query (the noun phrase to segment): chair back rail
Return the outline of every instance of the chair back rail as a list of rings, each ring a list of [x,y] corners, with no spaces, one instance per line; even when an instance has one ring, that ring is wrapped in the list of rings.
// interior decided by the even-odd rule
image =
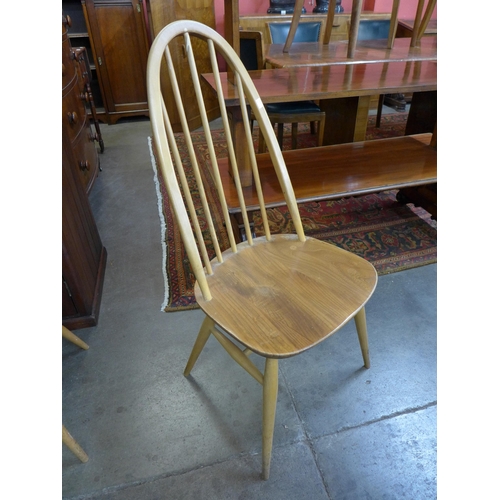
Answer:
[[[253,239],[245,205],[244,192],[240,182],[234,144],[231,135],[228,115],[225,105],[218,63],[218,56],[222,57],[234,74],[234,82],[238,89],[240,108],[242,114],[248,153],[263,219],[266,238],[271,239],[255,152],[247,106],[249,105],[257,122],[268,147],[277,176],[292,217],[297,235],[302,242],[305,238],[293,190],[277,140],[263,104],[244,66],[234,50],[224,38],[209,27],[197,22],[184,20],[171,23],[159,33],[151,47],[148,60],[148,94],[154,143],[158,157],[158,162],[176,218],[181,236],[192,268],[205,300],[210,300],[211,296],[205,274],[213,274],[207,244],[212,244],[218,262],[223,263],[223,253],[215,230],[202,175],[192,140],[169,44],[177,37],[181,37],[202,122],[212,174],[228,235],[231,251],[237,253],[238,249],[233,232],[207,114],[192,44],[192,36],[207,42],[228,150],[228,155],[242,213],[247,240],[246,244],[253,245]],[[163,58],[166,62],[175,103],[180,119],[194,181],[188,180],[169,117],[169,112],[161,95],[160,68]],[[210,241],[206,243],[199,217],[203,217],[207,224]],[[197,193],[204,213],[198,215],[192,191]]]

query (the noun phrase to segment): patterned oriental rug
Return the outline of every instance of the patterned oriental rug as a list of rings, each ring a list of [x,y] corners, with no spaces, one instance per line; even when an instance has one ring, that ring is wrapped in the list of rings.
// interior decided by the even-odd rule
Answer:
[[[425,210],[398,202],[396,198],[396,190],[381,193],[346,199],[300,204],[300,209],[306,235],[326,241],[364,257],[374,265],[380,275],[399,271],[437,262],[437,224]],[[156,165],[155,151],[150,137],[149,142],[158,198],[164,265],[165,297],[161,309],[167,312],[198,308],[194,295],[194,279],[168,199],[164,182]],[[380,129],[374,128],[374,117],[370,119],[366,139],[373,139],[403,135],[407,115],[402,113],[383,116]],[[218,207],[214,184],[208,169],[202,167],[208,164],[208,153],[202,133],[193,133],[193,141],[202,173],[208,184],[207,194],[211,207]],[[267,210],[272,232],[292,232],[292,225],[286,206]],[[308,124],[299,125],[298,147],[311,147],[316,145],[316,138],[310,134]],[[217,156],[226,156],[226,144],[223,131],[215,129],[212,133]],[[223,223],[223,218],[220,209],[213,209],[214,223],[227,249],[229,244]],[[262,235],[261,214],[257,211],[253,217],[257,236]],[[179,144],[182,158],[188,158],[187,149],[180,133]],[[285,128],[284,150],[291,148],[290,130]],[[255,142],[257,146],[257,132],[255,132]]]

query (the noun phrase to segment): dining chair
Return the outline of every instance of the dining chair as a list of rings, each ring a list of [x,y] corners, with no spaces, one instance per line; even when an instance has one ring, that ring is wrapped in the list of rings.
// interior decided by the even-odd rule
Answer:
[[[309,122],[311,134],[315,134],[315,123],[319,122],[318,133],[318,146],[322,146],[323,142],[325,122],[325,114],[318,105],[312,100],[302,101],[279,103],[270,103],[266,105],[267,112],[273,126],[278,124],[278,142],[282,150],[283,148],[284,124],[291,123],[292,127],[291,135],[292,141],[292,149],[297,149],[298,123]],[[318,42],[321,28],[321,22],[304,22],[298,24],[294,40],[296,42]],[[275,23],[267,23],[270,37],[272,43],[285,43],[291,27],[291,22],[277,22]],[[259,136],[259,152],[265,152],[263,137]]]
[[[255,30],[239,30],[240,46],[240,58],[245,67],[248,71],[255,70],[260,70],[264,69],[264,49],[262,32]]]
[[[299,22],[293,40],[294,43],[309,42],[315,42],[319,41],[321,26],[321,22]],[[286,43],[287,38],[291,28],[291,22],[269,22],[267,25],[269,32],[271,43],[282,44]]]
[[[298,123],[305,122],[309,122],[311,133],[315,134],[315,129],[314,125],[317,119],[319,123],[318,134],[318,147],[323,144],[325,118],[325,114],[314,101],[299,101],[293,102],[272,103],[265,105],[273,127],[278,123],[278,143],[283,150],[284,130],[284,123],[292,123],[292,149],[296,149],[298,145]],[[263,37],[261,31],[245,30],[240,30],[240,58],[247,70],[259,70],[264,69],[264,50]],[[265,152],[265,141],[260,130],[259,132],[258,150],[260,153]],[[253,131],[253,115],[251,121],[251,127]],[[310,24],[320,25],[320,23],[307,23]],[[316,29],[319,33],[319,27],[316,25]]]
[[[237,363],[263,386],[262,431],[262,477],[269,479],[278,387],[278,360],[301,354],[329,337],[354,318],[365,368],[370,367],[365,307],[377,284],[377,273],[369,262],[347,251],[305,235],[294,193],[280,147],[265,108],[245,67],[229,43],[214,30],[196,21],[182,20],[167,25],[157,36],[150,48],[147,71],[147,88],[154,147],[159,166],[196,282],[194,291],[197,303],[205,315],[184,371],[184,376],[189,376],[208,339],[213,336]],[[206,41],[208,47],[235,186],[241,206],[246,241],[237,244],[228,211],[196,63],[192,48],[192,38]],[[206,188],[195,153],[172,59],[170,43],[181,36],[190,70],[207,146],[207,159],[224,218],[229,249],[221,246],[212,222],[212,207],[207,203]],[[245,206],[245,191],[241,186],[235,150],[230,128],[218,65],[218,57],[224,59],[233,77],[242,113],[246,151],[252,166],[254,187],[257,191],[265,236],[254,237]],[[248,103],[262,131],[295,228],[295,234],[271,234],[259,174],[247,110]],[[160,70],[164,57],[189,156],[191,173],[181,158],[164,98],[161,93]],[[266,358],[263,372],[249,359],[252,354]]]
[[[392,20],[363,19],[359,21],[359,25],[357,31],[357,41],[377,40],[386,39],[390,39],[391,32]],[[385,98],[385,94],[380,94],[379,97],[377,107],[376,121],[375,126],[380,129],[383,106]]]

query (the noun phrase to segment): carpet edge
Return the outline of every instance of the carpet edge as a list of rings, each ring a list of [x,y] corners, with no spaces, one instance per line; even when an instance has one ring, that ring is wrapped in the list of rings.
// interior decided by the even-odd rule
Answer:
[[[157,197],[158,214],[160,219],[160,236],[162,248],[162,263],[164,283],[164,300],[160,308],[160,311],[165,312],[165,310],[168,306],[169,296],[169,283],[167,270],[168,258],[168,251],[166,241],[166,234],[167,228],[165,218],[163,212],[163,197],[160,189],[160,185],[158,177],[158,171],[156,161],[153,150],[152,137],[148,136],[148,143],[150,154],[150,158],[153,171],[154,174],[153,179],[155,186]]]

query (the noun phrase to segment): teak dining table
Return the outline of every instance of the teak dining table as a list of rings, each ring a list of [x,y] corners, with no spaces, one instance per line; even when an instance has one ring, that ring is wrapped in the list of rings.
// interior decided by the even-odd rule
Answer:
[[[426,117],[427,101],[434,98],[437,90],[437,61],[430,61],[382,62],[270,69],[249,72],[263,103],[309,100],[320,100],[320,105],[326,112],[324,145],[345,143],[364,140],[366,131],[370,98],[374,95],[393,93],[415,93],[408,119],[406,133],[413,134],[432,131],[435,124],[435,116]],[[227,73],[221,73],[222,86],[226,105],[231,118],[231,124],[234,141],[236,145],[236,154],[241,180],[244,187],[252,186],[252,174],[247,152],[241,148],[246,141],[237,139],[244,133],[242,116],[236,87],[229,81]],[[202,77],[215,92],[215,82],[213,74],[203,74]]]

